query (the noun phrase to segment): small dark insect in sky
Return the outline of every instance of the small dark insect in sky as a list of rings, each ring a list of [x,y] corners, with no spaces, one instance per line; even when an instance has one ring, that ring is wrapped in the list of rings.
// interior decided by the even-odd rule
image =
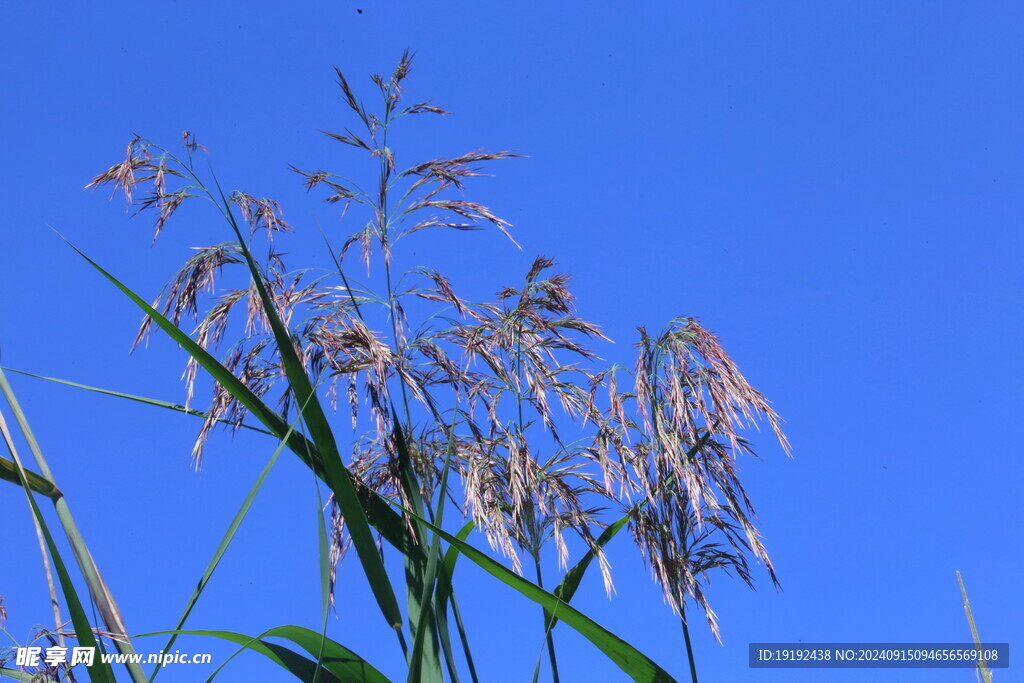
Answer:
[[[363,12],[363,10],[357,8],[357,13],[362,14]]]

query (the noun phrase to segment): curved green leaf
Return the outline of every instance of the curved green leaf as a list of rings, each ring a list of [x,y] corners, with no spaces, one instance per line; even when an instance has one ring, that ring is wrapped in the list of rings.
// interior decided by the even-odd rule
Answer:
[[[296,418],[257,478],[232,521],[199,580],[176,625],[175,630],[181,629],[213,574],[256,498],[258,493],[281,453],[286,442],[295,429],[295,425],[299,418]],[[177,636],[172,634],[162,651],[166,652],[170,650]],[[150,677],[150,683],[154,680],[162,667],[157,667]]]
[[[586,571],[596,555],[594,549],[590,549],[581,560],[568,571],[562,581],[552,593],[564,602],[569,603],[577,590]],[[596,541],[597,546],[603,548],[621,529],[627,525],[631,516],[627,514],[606,528]],[[557,615],[553,615],[545,609],[545,613],[549,621],[548,630],[552,629],[557,623],[558,619]]]
[[[26,376],[85,390],[96,393],[125,399],[170,410],[204,418],[208,417],[207,413],[189,408],[176,403],[99,388],[47,376],[43,376],[12,368],[0,366],[0,369]],[[216,421],[272,436],[271,432],[249,425],[222,419]]]
[[[27,478],[19,465],[17,470],[32,512],[44,537],[75,630],[75,638],[82,647],[99,648],[89,621],[67,569],[29,486]],[[111,665],[98,659],[93,665],[86,668],[90,680],[99,683],[117,683]],[[5,422],[0,414],[0,426],[4,440],[12,455],[16,452]]]
[[[446,659],[451,679],[454,683],[458,683],[458,676],[454,666],[454,655],[451,643],[447,617],[447,606],[450,601],[471,679],[476,683],[478,679],[470,649],[468,639],[454,593],[453,576],[455,565],[460,553],[454,548],[449,548],[446,552],[438,572],[438,581],[436,591],[436,602],[438,633]],[[455,537],[461,540],[465,540],[476,524],[471,520],[465,524]]]
[[[405,558],[409,619],[413,642],[413,648],[410,656],[407,682],[412,683],[442,683],[443,677],[438,649],[437,631],[432,598],[439,550],[439,538],[435,535],[431,543],[427,562],[422,561],[422,556],[409,556]],[[402,486],[406,496],[419,517],[425,516],[425,507],[404,431],[392,407],[393,434]],[[447,456],[445,470],[440,487],[442,502],[436,521],[441,524],[443,512],[443,498],[447,475]],[[417,528],[417,537],[421,546],[426,546],[427,528],[420,524]]]
[[[345,520],[347,529],[382,614],[397,632],[404,649],[402,634],[403,619],[396,596],[373,537],[365,512],[360,504],[350,473],[343,465],[333,432],[308,376],[299,358],[292,338],[282,321],[266,287],[263,276],[254,257],[246,244],[228,201],[218,183],[224,214],[237,238],[274,336],[290,387],[298,404],[308,406],[303,417],[320,454],[326,482],[334,493]]]
[[[557,597],[513,572],[481,551],[421,518],[417,521],[433,530],[458,551],[490,574],[550,611],[558,614],[560,619],[589,640],[637,683],[667,683],[675,680],[659,666],[631,645]],[[414,513],[403,509],[405,513],[415,517]]]
[[[51,500],[67,541],[94,602],[108,631],[114,635],[113,643],[118,653],[131,656],[134,652],[118,607],[96,564],[72,515],[67,501],[59,492]],[[4,372],[0,369],[0,388],[10,407],[39,469],[40,475],[56,488],[55,480],[38,442],[10,384]],[[16,466],[21,474],[25,471],[18,457],[1,414],[0,425]],[[146,678],[140,665],[129,661],[125,666],[134,682],[145,683]],[[33,510],[37,509],[34,500],[29,495]]]
[[[315,662],[281,646],[266,642],[262,638],[277,637],[291,641],[315,657],[323,646],[323,659],[321,667],[320,681],[340,681],[344,683],[390,683],[389,679],[352,651],[332,639],[324,639],[320,633],[296,625],[287,625],[269,629],[256,638],[234,632],[221,630],[191,630],[165,631],[143,634],[139,637],[174,634],[213,637],[236,643],[261,654],[297,675],[300,679],[311,683],[318,668]]]
[[[590,549],[579,562],[568,571],[562,581],[552,593],[564,602],[569,603],[577,590],[587,569],[596,555],[594,549]],[[597,546],[603,548],[630,520],[631,515],[627,514],[606,528],[596,541]],[[547,624],[545,631],[545,638],[557,624],[558,619],[556,615],[544,607],[545,620]],[[538,680],[542,661],[542,657],[538,656],[533,676],[534,683]]]
[[[243,251],[249,263],[253,278],[278,343],[290,385],[299,404],[309,406],[306,418],[315,446],[301,433],[295,432],[285,440],[291,449],[326,482],[337,497],[351,538],[381,611],[392,627],[397,630],[401,641],[402,618],[394,592],[373,538],[368,522],[350,475],[341,462],[333,434],[287,333],[269,297],[258,269],[249,251],[243,244]],[[289,427],[286,422],[209,353],[154,308],[72,244],[65,240],[77,253],[142,309],[149,317],[188,353],[276,436],[283,439]],[[241,239],[241,234],[236,225],[232,225]]]
[[[20,681],[31,683],[35,680],[35,676],[31,674],[14,669],[4,667],[0,667],[0,677],[5,677]]]
[[[49,481],[38,474],[24,468],[22,471],[31,490],[46,496],[52,499],[62,495],[60,491]],[[13,462],[5,458],[0,458],[0,479],[22,486],[22,482],[18,474],[18,466]]]

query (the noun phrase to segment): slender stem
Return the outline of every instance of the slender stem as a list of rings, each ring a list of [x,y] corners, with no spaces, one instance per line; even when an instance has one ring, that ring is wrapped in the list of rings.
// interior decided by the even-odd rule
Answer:
[[[520,318],[517,322],[516,335],[516,349],[514,359],[514,364],[517,381],[516,393],[518,416],[519,437],[523,437],[524,424],[523,409],[523,388],[522,322]],[[541,532],[534,510],[534,506],[530,504],[530,522],[534,536],[533,541],[532,555],[534,560],[535,572],[538,586],[543,589],[543,581],[540,560]],[[551,625],[546,611],[542,609],[542,614],[545,633],[546,645],[552,670],[553,683],[559,683],[557,660]]]
[[[479,681],[472,656],[465,628],[462,621],[461,614],[456,597],[455,593],[452,592],[449,599],[465,657],[469,671],[471,679],[474,683],[479,683]]]
[[[33,521],[41,553],[47,585],[51,601],[51,605],[55,622],[55,628],[59,643],[63,647],[66,643],[62,632],[63,622],[60,606],[49,558],[45,539],[38,521],[33,514]]]
[[[698,683],[698,680],[695,663],[692,644],[690,639],[684,605],[681,602],[679,605],[680,619],[686,648],[692,683]]]
[[[387,137],[390,120],[390,115],[386,115],[383,127],[381,153],[381,168],[379,218],[385,273],[389,313],[397,358],[400,364],[404,359],[404,351],[399,334],[396,308],[391,276],[389,236],[388,193],[390,181],[389,151],[387,145]],[[400,374],[398,379],[401,390],[407,426],[411,426],[411,415],[407,390],[404,380]]]
[[[517,323],[516,338],[515,369],[517,381],[516,393],[518,416],[518,422],[520,435],[522,435],[524,422],[522,405],[523,401],[522,383],[523,381],[522,341],[522,323],[520,319]]]
[[[659,397],[657,378],[657,368],[655,353],[650,353],[647,358],[648,377],[654,378],[650,390],[651,416],[655,440],[660,448],[660,433],[661,401]],[[685,613],[685,604],[684,599],[676,599],[686,648],[692,683],[698,683],[697,675],[692,645]],[[668,507],[670,503],[669,491],[668,487],[661,487],[662,502]],[[659,465],[659,474],[664,482],[669,480],[669,473],[660,471]],[[662,554],[667,554],[667,549],[664,537],[662,537]],[[684,536],[688,534],[688,529],[684,529]]]
[[[546,635],[546,641],[549,658],[552,670],[552,676],[554,683],[559,683],[560,680],[558,670],[556,654],[553,638],[553,634],[550,628],[546,614],[544,617],[544,627]],[[534,554],[535,573],[538,586],[543,589],[543,581],[539,553],[539,548]]]

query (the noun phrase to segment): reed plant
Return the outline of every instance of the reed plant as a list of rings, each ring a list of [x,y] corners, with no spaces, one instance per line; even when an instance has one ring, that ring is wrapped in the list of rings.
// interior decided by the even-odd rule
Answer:
[[[415,232],[497,230],[515,246],[511,226],[485,205],[465,199],[466,187],[491,163],[513,158],[515,153],[475,151],[408,164],[393,150],[394,128],[406,117],[448,114],[430,102],[407,103],[405,91],[413,60],[407,52],[389,76],[373,75],[376,105],[371,107],[337,70],[337,85],[357,128],[325,134],[370,163],[365,175],[292,168],[306,188],[339,209],[340,221],[322,232],[334,268],[326,272],[286,265],[287,234],[304,228],[290,224],[276,200],[224,187],[211,170],[207,150],[187,131],[176,150],[135,136],[121,159],[91,180],[89,187],[112,186],[138,211],[154,215],[154,241],[185,202],[204,204],[225,223],[224,233],[191,254],[155,300],[146,300],[81,251],[82,260],[144,313],[136,346],[159,331],[186,351],[184,405],[90,387],[84,388],[202,417],[191,459],[200,468],[212,430],[254,429],[273,439],[278,448],[231,524],[179,619],[164,635],[189,633],[227,640],[257,652],[306,681],[384,681],[372,664],[328,637],[329,613],[342,560],[360,565],[379,610],[376,625],[408,667],[408,681],[479,680],[457,595],[456,564],[461,556],[538,605],[537,627],[547,653],[533,673],[557,681],[573,670],[554,640],[558,623],[575,630],[634,681],[674,681],[666,670],[570,604],[586,572],[596,566],[609,598],[615,589],[605,548],[625,527],[682,626],[691,681],[698,680],[690,633],[694,605],[718,637],[717,619],[708,599],[708,577],[724,571],[753,586],[754,564],[764,565],[772,582],[778,582],[738,474],[737,457],[755,452],[743,434],[759,420],[766,420],[787,453],[788,445],[769,402],[747,382],[718,339],[691,316],[673,320],[655,335],[640,327],[634,363],[604,363],[591,347],[604,333],[578,314],[568,278],[549,258],[537,257],[519,283],[502,288],[489,303],[462,298],[449,278],[427,265],[399,271],[395,255]],[[189,617],[278,455],[289,451],[314,473],[323,487],[319,555],[322,580],[322,621],[311,628],[286,625],[254,635],[185,629]],[[74,556],[104,623],[89,624],[56,548],[47,540],[79,643],[107,639],[124,652],[132,647],[127,630],[84,545]],[[0,476],[23,487],[39,524],[46,523],[34,500],[51,498],[73,548],[82,539],[40,454],[35,473],[19,459],[4,429],[13,458],[0,460]],[[541,575],[541,554],[550,543],[560,561],[557,580]],[[0,384],[25,436],[31,432],[2,373]],[[201,371],[213,379],[204,409],[197,408]],[[115,680],[113,669],[90,667],[90,680]],[[387,571],[385,554],[402,558],[402,576]],[[579,539],[585,554],[573,559],[569,539]],[[125,673],[135,681],[155,679],[133,668]],[[0,673],[12,677],[24,674],[5,666]]]
[[[962,598],[966,617],[978,655],[977,660],[977,670],[978,679],[983,683],[992,683],[993,676],[985,658],[985,651],[980,637],[969,601],[967,591],[961,573],[956,570],[956,574]]]

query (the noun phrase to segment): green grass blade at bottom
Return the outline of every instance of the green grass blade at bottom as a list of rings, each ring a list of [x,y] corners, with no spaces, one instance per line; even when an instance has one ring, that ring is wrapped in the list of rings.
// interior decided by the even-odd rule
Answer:
[[[455,565],[460,554],[455,548],[449,548],[445,553],[439,569],[436,597],[438,632],[449,668],[449,673],[453,683],[459,680],[454,664],[454,656],[450,638],[447,615],[448,604],[451,604],[468,669],[473,683],[479,683],[468,640],[454,594],[453,579]],[[470,521],[457,533],[456,538],[464,541],[475,526],[474,522]]]
[[[433,674],[437,681],[443,682],[438,648],[441,637],[436,607],[435,588],[439,568],[440,544],[440,536],[434,533],[430,546],[421,602],[428,605],[430,610],[421,614],[416,638],[422,643],[426,639],[425,632],[430,627],[431,642],[432,650],[429,655],[434,659]],[[442,473],[438,488],[439,496],[436,515],[434,519],[436,525],[442,528],[447,494],[447,484],[454,447],[454,431],[451,425],[448,430],[448,441]],[[454,668],[454,662],[449,659],[451,651],[450,641],[444,649],[446,658],[449,662],[449,669],[452,675],[453,683],[457,682],[458,678]]]
[[[595,549],[589,549],[583,558],[567,572],[563,580],[552,593],[565,603],[569,603],[576,592],[586,572],[596,555]],[[627,514],[607,527],[596,541],[597,546],[602,548],[616,536],[628,523],[631,516]],[[558,616],[544,610],[550,622],[548,629],[552,629],[557,624]]]
[[[194,635],[222,639],[244,646],[218,668],[218,672],[238,654],[246,649],[251,649],[269,658],[285,668],[290,668],[280,661],[280,652],[273,648],[281,648],[261,639],[272,637],[285,639],[294,643],[311,655],[316,655],[323,646],[324,658],[321,668],[327,672],[321,674],[321,682],[339,680],[345,683],[390,683],[389,679],[362,658],[344,646],[330,639],[324,640],[321,634],[304,627],[287,625],[269,629],[256,637],[223,630],[184,630],[173,632],[179,635]],[[311,683],[315,674],[316,661],[301,657],[308,665],[308,677],[300,679]],[[138,635],[142,637],[170,634],[169,630]],[[302,656],[288,650],[298,657]]]
[[[257,478],[225,533],[206,568],[173,630],[180,630],[187,619],[228,548],[270,472],[276,463],[287,441],[294,431],[298,418],[289,425],[288,430],[280,440],[278,446]],[[163,649],[164,653],[170,650],[177,636],[173,634]],[[150,683],[155,679],[161,668],[157,667],[150,676]]]
[[[422,556],[406,556],[407,590],[409,602],[409,618],[413,636],[413,648],[409,659],[408,683],[441,683],[443,679],[437,642],[436,625],[432,601],[434,576],[432,572],[436,572],[436,554],[439,550],[435,542],[424,563]],[[405,434],[394,410],[392,416],[394,426],[392,435],[397,452],[401,483],[407,499],[412,502],[417,517],[425,518],[425,508]],[[417,524],[417,537],[422,545],[428,536],[428,528],[422,524]]]
[[[314,678],[314,683],[319,683],[319,671],[324,655],[324,651],[327,638],[327,632],[330,604],[331,581],[330,576],[331,572],[330,549],[324,515],[322,499],[319,487],[319,481],[314,479],[314,486],[316,490],[317,504],[317,527],[319,571],[321,599],[321,639],[320,648],[317,654],[317,674]]]
[[[590,549],[579,562],[568,571],[562,581],[552,593],[565,603],[569,603],[577,590],[586,572],[596,555],[594,549]],[[597,546],[602,548],[630,521],[630,515],[627,514],[606,528],[596,541]],[[557,615],[544,608],[545,619],[547,623],[545,631],[545,639],[557,623]],[[536,663],[532,679],[534,683],[538,682],[542,662],[543,652],[543,647]]]
[[[23,488],[31,510],[45,539],[61,588],[75,631],[75,637],[81,647],[89,647],[97,649],[98,645],[91,626],[73,583],[43,516],[35,500],[27,478],[19,466],[17,471],[21,476]],[[94,665],[86,669],[91,682],[99,683],[117,683],[113,671],[109,664],[97,660]],[[16,463],[18,462],[10,432],[1,413],[0,426],[4,440]]]
[[[119,609],[113,596],[99,570],[71,513],[69,505],[63,495],[57,495],[52,498],[53,506],[84,581],[108,631],[115,635],[114,644],[119,653],[132,656],[134,652]],[[27,418],[4,372],[0,368],[0,390],[8,402],[25,440],[37,464],[41,476],[56,488],[55,480],[39,444],[35,437]],[[125,666],[134,683],[146,683],[146,677],[140,665],[134,662],[126,662]],[[8,442],[14,461],[18,462],[13,445],[8,438]]]
[[[533,601],[560,615],[560,620],[567,624],[592,643],[637,683],[666,683],[675,681],[669,674],[627,642],[615,635],[557,597],[511,571],[476,548],[435,526],[425,519],[419,521],[438,534],[454,548],[487,572]],[[402,510],[407,514],[413,515],[412,511]]]

